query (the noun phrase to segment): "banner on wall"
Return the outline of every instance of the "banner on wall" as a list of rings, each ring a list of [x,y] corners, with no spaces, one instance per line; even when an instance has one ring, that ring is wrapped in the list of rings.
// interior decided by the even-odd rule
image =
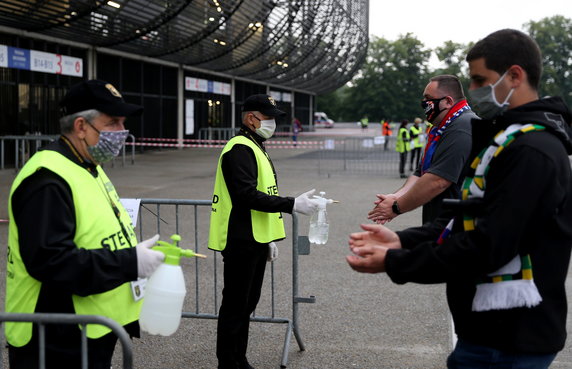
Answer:
[[[17,48],[4,45],[0,45],[0,67],[17,69],[33,71],[45,73],[56,74],[79,77],[83,77],[83,59],[64,55],[32,50]]]
[[[192,91],[212,93],[224,95],[231,95],[231,84],[222,82],[208,80],[199,78],[189,77],[185,77],[185,90]]]
[[[194,133],[194,124],[195,126],[194,117],[194,100],[190,99],[186,99],[185,102],[185,134],[188,135],[193,135]]]

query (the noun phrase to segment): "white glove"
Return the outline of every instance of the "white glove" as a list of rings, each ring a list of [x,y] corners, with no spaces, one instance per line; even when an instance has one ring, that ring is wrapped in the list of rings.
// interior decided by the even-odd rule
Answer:
[[[278,256],[278,249],[276,244],[274,243],[276,242],[270,242],[268,245],[268,250],[267,261],[270,262],[274,261]]]
[[[159,238],[159,234],[157,234],[151,238],[144,241],[136,245],[137,263],[138,278],[145,278],[150,276],[161,264],[165,260],[165,255],[161,252],[150,249],[155,245]]]
[[[306,215],[310,215],[317,210],[318,206],[318,202],[315,200],[310,198],[314,193],[316,189],[313,189],[307,192],[306,192],[295,198],[295,202],[293,210],[299,213]]]

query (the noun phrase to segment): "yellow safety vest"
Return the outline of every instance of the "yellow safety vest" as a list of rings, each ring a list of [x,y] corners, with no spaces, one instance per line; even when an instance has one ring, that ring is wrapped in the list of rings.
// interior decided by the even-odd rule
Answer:
[[[55,151],[45,150],[37,153],[29,160],[19,173],[12,186],[9,201],[9,232],[6,292],[6,311],[14,313],[34,313],[41,288],[41,282],[29,275],[21,257],[17,225],[14,220],[12,210],[12,196],[22,181],[40,169],[45,168],[57,174],[65,180],[71,189],[75,212],[76,232],[73,241],[78,248],[91,249],[109,248],[113,251],[136,246],[137,240],[129,216],[121,204],[118,196],[112,184],[101,168],[97,166],[98,178],[93,177],[88,171]],[[125,283],[109,291],[84,297],[72,295],[74,309],[76,314],[102,315],[113,319],[122,326],[138,320],[142,301],[135,302],[132,296],[130,283]],[[5,329],[7,341],[15,347],[25,346],[30,340],[32,335],[32,323],[14,323],[6,322]],[[90,324],[87,327],[87,338],[98,338],[112,331],[104,325]],[[119,221],[109,203],[113,203],[120,213]],[[123,233],[120,220],[127,234]]]
[[[234,145],[239,144],[249,146],[253,151],[255,155],[258,169],[257,184],[257,190],[272,196],[279,196],[273,168],[267,155],[259,146],[247,137],[239,135],[232,138],[225,146],[219,158],[214,188],[210,224],[208,247],[213,250],[220,251],[224,250],[227,244],[229,219],[232,208],[232,201],[222,171],[222,159],[224,154],[230,150]],[[252,230],[255,241],[261,243],[267,243],[285,238],[285,231],[282,216],[280,212],[271,213],[251,210],[251,214]]]
[[[415,135],[415,136],[412,141],[413,143],[413,147],[415,148],[419,148],[423,147],[423,145],[420,140],[420,135],[422,132],[422,131],[421,127],[417,128],[415,126],[411,126],[410,129],[412,133],[411,137],[412,136]]]
[[[396,143],[396,151],[400,153],[410,151],[409,140],[409,132],[407,128],[400,128],[398,132]]]

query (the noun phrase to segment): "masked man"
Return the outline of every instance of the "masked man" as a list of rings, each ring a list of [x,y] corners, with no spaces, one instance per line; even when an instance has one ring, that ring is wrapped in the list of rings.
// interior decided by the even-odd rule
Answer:
[[[420,164],[412,175],[408,177],[403,186],[393,194],[376,195],[378,199],[374,202],[375,206],[368,214],[368,218],[382,224],[402,213],[413,210],[423,205],[422,223],[433,220],[440,214],[442,207],[442,200],[446,198],[458,198],[462,177],[462,171],[470,153],[471,141],[470,120],[477,117],[471,110],[464,96],[462,85],[457,77],[450,75],[440,75],[431,78],[423,93],[422,104],[427,120],[434,125],[429,134],[428,138]]]
[[[107,316],[122,325],[131,336],[139,336],[138,322],[141,300],[130,282],[150,275],[161,263],[164,258],[162,253],[149,249],[157,241],[158,236],[138,244],[130,218],[122,206],[113,185],[100,166],[118,155],[128,134],[124,126],[126,117],[141,113],[142,107],[125,103],[121,95],[111,84],[96,80],[82,82],[72,87],[60,103],[63,115],[60,121],[61,137],[34,155],[20,171],[11,188],[9,203],[10,214],[6,295],[6,311],[16,313],[72,313]],[[81,367],[81,331],[77,325],[46,325],[46,368]],[[38,343],[38,329],[30,323],[7,323],[5,328],[9,349],[10,368],[15,369],[39,368]],[[109,368],[117,338],[108,327],[97,325],[87,325],[89,368]]]
[[[277,255],[277,249],[274,242],[285,238],[282,212],[291,213],[295,211],[309,216],[318,206],[317,201],[309,198],[315,190],[309,191],[295,198],[279,196],[276,173],[263,142],[273,136],[276,126],[275,118],[286,114],[278,109],[272,97],[262,94],[248,97],[242,108],[242,126],[239,133],[228,142],[221,153],[216,174],[211,217],[209,240],[209,248],[222,252],[224,267],[224,280],[223,297],[219,313],[217,332],[217,357],[219,362],[218,369],[252,369],[246,358],[250,316],[255,309],[259,300],[267,261],[272,261]]]

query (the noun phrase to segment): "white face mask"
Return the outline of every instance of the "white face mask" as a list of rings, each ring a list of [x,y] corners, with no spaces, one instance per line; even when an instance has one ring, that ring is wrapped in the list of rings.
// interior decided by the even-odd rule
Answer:
[[[502,104],[498,102],[495,95],[495,88],[504,78],[508,72],[507,70],[499,79],[496,83],[478,88],[469,92],[472,108],[479,117],[483,119],[491,119],[501,114],[508,109],[509,104],[508,101],[514,91],[513,87]]]
[[[261,137],[267,139],[271,137],[275,131],[276,127],[276,123],[274,117],[273,119],[265,120],[259,120],[261,124],[260,128],[258,128],[254,131]]]

